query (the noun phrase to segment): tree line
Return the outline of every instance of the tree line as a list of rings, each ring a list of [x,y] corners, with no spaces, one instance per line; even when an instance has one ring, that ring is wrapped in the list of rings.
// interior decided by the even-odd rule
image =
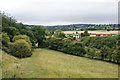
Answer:
[[[97,37],[84,37],[80,40],[82,41],[75,41],[72,36],[70,36],[68,37],[63,39],[61,38],[55,38],[53,37],[48,40],[47,45],[48,43],[48,48],[55,50],[61,51],[65,53],[78,56],[91,58],[92,59],[97,59],[105,61],[113,62],[118,63],[120,63],[120,50],[119,52],[120,46],[120,39],[119,41],[117,36],[113,36]]]

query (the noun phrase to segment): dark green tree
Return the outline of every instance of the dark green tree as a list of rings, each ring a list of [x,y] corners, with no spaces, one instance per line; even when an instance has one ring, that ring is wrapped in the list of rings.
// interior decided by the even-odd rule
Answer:
[[[90,36],[90,34],[89,34],[87,29],[85,30],[83,35],[86,36]]]
[[[65,38],[65,34],[60,30],[56,30],[54,34],[55,37],[60,38]]]
[[[116,60],[118,64],[119,62],[120,64],[120,40],[118,40],[116,44],[116,49],[114,50],[114,54],[112,55],[115,62]]]
[[[5,27],[3,31],[4,32],[5,32],[9,35],[10,39],[11,42],[13,38],[15,35],[21,34],[17,31],[19,30],[14,27]]]
[[[104,45],[101,49],[101,58],[102,60],[106,59],[108,54],[109,54],[109,47],[105,46]]]
[[[47,29],[40,27],[42,26],[34,26],[32,29],[35,39],[36,37],[37,42],[35,42],[39,44],[38,45],[39,49],[40,47],[44,46],[44,41],[46,38],[45,37],[46,35],[45,30]]]

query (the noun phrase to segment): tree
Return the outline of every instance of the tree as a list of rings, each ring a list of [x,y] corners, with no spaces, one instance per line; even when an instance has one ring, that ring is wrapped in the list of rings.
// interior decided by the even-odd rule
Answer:
[[[45,30],[47,29],[40,27],[42,26],[36,26],[32,27],[32,29],[34,36],[35,37],[37,41],[35,41],[39,44],[38,45],[39,48],[43,46],[44,45],[45,35],[46,35]]]
[[[60,30],[56,30],[54,34],[55,37],[60,38],[65,38],[65,34]]]
[[[113,55],[112,55],[115,62],[116,59],[117,63],[120,63],[120,40],[118,40],[116,44],[116,49],[114,51]]]
[[[81,29],[82,32],[84,29]]]
[[[75,33],[78,34],[78,32]]]
[[[107,29],[107,31],[110,31],[110,29]]]
[[[69,36],[63,39],[63,41],[68,42],[72,41],[76,39],[76,37],[74,37],[71,35],[69,35]]]
[[[95,49],[94,48],[90,48],[89,50],[88,48],[88,53],[87,53],[89,58],[92,58],[92,60],[95,56]]]
[[[6,32],[10,38],[10,41],[12,41],[13,37],[16,35],[21,34],[17,31],[19,30],[14,27],[7,27],[5,28],[4,28],[3,32]]]
[[[108,47],[104,45],[101,49],[101,58],[103,61],[106,57],[107,59],[107,55],[109,54],[109,47]]]
[[[85,30],[83,35],[86,36],[90,36],[90,34],[89,34],[87,29]]]

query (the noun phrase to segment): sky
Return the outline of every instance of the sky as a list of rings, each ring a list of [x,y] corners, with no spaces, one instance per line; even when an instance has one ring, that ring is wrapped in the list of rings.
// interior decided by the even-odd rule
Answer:
[[[77,24],[111,24],[118,23],[118,1],[120,0],[0,0],[0,11],[3,11],[8,15],[14,16],[17,21],[25,24],[36,25],[43,25],[47,26],[52,25],[60,25]]]

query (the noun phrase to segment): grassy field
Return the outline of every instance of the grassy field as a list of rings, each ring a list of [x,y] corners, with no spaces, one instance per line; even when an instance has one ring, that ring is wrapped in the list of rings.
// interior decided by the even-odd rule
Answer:
[[[97,31],[88,31],[88,33],[97,34],[118,34],[119,31],[107,31],[99,30]],[[84,33],[84,31],[62,31],[66,34],[72,34],[77,32],[80,33]]]
[[[30,78],[117,78],[118,76],[118,65],[106,62],[96,60],[86,59],[88,58],[79,57],[71,55],[64,54],[64,53],[52,50],[46,49],[37,49],[35,50],[34,51],[32,57],[22,59],[18,59],[5,53],[5,52],[2,53],[3,57],[3,70],[2,68],[3,74],[3,78],[7,77],[13,77]]]

